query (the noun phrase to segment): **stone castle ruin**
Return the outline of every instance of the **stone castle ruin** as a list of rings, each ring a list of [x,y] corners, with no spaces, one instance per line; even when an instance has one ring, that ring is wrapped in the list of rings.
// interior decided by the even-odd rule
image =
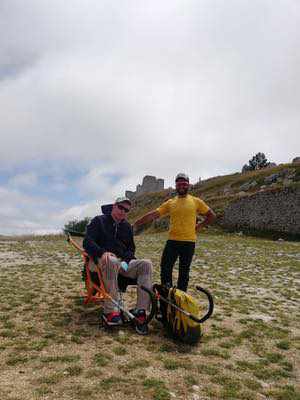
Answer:
[[[136,197],[142,194],[152,192],[157,192],[163,190],[164,190],[164,179],[156,178],[155,176],[145,175],[147,176],[144,176],[141,186],[139,183],[136,187],[136,191],[126,191],[125,194],[130,200],[132,200]]]

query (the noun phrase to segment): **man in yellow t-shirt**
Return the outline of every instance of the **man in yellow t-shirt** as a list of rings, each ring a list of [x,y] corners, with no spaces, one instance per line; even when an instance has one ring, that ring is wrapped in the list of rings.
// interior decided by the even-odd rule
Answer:
[[[188,194],[189,186],[189,177],[183,173],[179,173],[175,179],[177,196],[166,201],[161,206],[138,219],[133,225],[134,229],[141,225],[161,217],[169,215],[170,219],[169,236],[162,254],[161,265],[161,283],[168,287],[172,287],[172,274],[174,265],[179,257],[179,272],[177,286],[180,290],[186,291],[188,286],[190,265],[194,254],[196,237],[196,233],[202,228],[212,223],[216,217],[213,211],[201,199]],[[197,223],[197,214],[205,216],[204,222]]]

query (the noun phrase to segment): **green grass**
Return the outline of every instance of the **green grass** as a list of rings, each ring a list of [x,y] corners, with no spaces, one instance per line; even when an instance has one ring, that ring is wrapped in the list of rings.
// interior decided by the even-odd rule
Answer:
[[[276,400],[300,400],[300,392],[299,388],[298,390],[292,385],[286,385],[279,388],[273,389],[268,391],[266,394],[272,398]]]
[[[116,346],[118,347],[115,347],[112,349],[113,353],[119,356],[122,356],[126,354],[127,353],[127,349],[126,348],[121,346]]]
[[[127,382],[126,379],[119,376],[110,376],[110,377],[103,379],[99,384],[100,388],[104,390],[104,391],[108,391],[112,389],[117,390],[117,388],[119,388]]]
[[[218,374],[219,370],[219,367],[215,365],[211,364],[204,363],[200,365],[197,365],[197,371],[201,374],[211,375],[215,375]]]
[[[7,365],[10,366],[15,366],[20,364],[24,364],[28,362],[29,360],[29,358],[27,356],[18,354],[13,354],[9,356],[6,362]]]
[[[80,279],[81,257],[60,237],[50,238],[28,238],[13,242],[0,240],[0,255],[12,252],[14,263],[8,268],[0,268],[0,297],[6,300],[0,304],[0,368],[5,379],[1,381],[0,398],[19,400],[23,398],[55,400],[60,397],[65,400],[96,399],[104,397],[156,400],[173,399],[191,399],[194,394],[212,400],[234,399],[255,400],[258,394],[272,400],[299,400],[297,381],[299,366],[295,360],[295,353],[300,350],[300,337],[295,333],[300,320],[299,305],[300,293],[298,285],[300,244],[295,242],[280,242],[213,231],[204,231],[199,238],[191,270],[189,291],[200,301],[204,313],[207,304],[206,299],[192,289],[199,284],[212,292],[215,304],[215,313],[203,326],[203,336],[197,346],[189,346],[173,341],[164,334],[161,324],[155,321],[150,323],[150,334],[144,337],[138,336],[132,328],[108,331],[99,327],[99,308],[94,305],[85,307],[82,302],[83,284]],[[136,236],[137,257],[152,259],[154,267],[154,281],[159,282],[159,263],[166,236],[162,233]],[[134,306],[136,294],[134,288],[125,294],[126,303]],[[178,273],[177,264],[174,269],[174,282]],[[15,385],[16,373],[21,385]],[[195,392],[194,385],[200,388]]]
[[[163,361],[163,365],[165,369],[170,370],[175,370],[179,368],[180,368],[181,364],[179,361],[172,359],[167,359]]]
[[[188,375],[184,377],[184,379],[185,383],[189,386],[196,385],[198,384],[199,379],[193,375]]]
[[[57,356],[44,356],[40,358],[40,362],[43,363],[47,364],[52,363],[71,363],[76,362],[80,360],[80,356],[78,355],[69,355],[65,354],[67,355]]]
[[[230,354],[228,351],[217,349],[219,348],[206,348],[201,350],[201,354],[206,357],[219,357],[224,359],[228,359],[230,358]]]
[[[44,376],[43,376],[37,379],[37,383],[43,385],[52,385],[56,384],[64,378],[64,376],[61,372],[57,372],[50,375]]]
[[[70,376],[78,376],[82,374],[83,370],[83,368],[81,366],[77,365],[73,366],[71,366],[66,368],[65,371],[66,374]]]
[[[101,367],[108,365],[110,360],[111,360],[111,357],[105,354],[98,353],[94,355],[94,363],[98,366],[103,366]]]
[[[154,400],[170,400],[171,396],[165,385],[165,384],[162,380],[154,378],[149,378],[144,380],[143,384],[144,388],[149,390],[152,394]]]
[[[283,340],[279,341],[276,345],[277,348],[283,350],[289,350],[289,349],[291,345],[289,341],[287,340]]]
[[[131,361],[124,365],[123,364],[119,366],[120,369],[125,372],[129,372],[135,370],[140,370],[140,369],[149,367],[151,365],[149,361],[150,360],[142,359],[139,359]]]

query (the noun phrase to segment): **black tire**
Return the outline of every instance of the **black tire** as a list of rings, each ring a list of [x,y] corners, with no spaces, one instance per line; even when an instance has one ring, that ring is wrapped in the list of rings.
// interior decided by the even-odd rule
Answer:
[[[211,294],[208,290],[203,288],[199,286],[196,286],[196,289],[206,295],[208,299],[208,310],[206,314],[200,319],[197,321],[200,323],[202,323],[206,321],[212,315],[214,308],[214,303],[213,298]]]

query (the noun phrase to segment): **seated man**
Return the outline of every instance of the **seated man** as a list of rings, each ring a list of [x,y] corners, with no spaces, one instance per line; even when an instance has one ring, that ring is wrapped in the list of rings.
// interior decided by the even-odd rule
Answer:
[[[97,216],[93,218],[87,227],[86,235],[83,242],[83,246],[86,252],[101,269],[106,289],[113,298],[118,301],[118,285],[117,280],[118,274],[125,277],[137,279],[137,302],[136,309],[131,312],[139,319],[140,323],[135,327],[138,333],[144,335],[148,333],[148,326],[144,322],[146,318],[146,312],[149,308],[150,300],[148,294],[139,287],[142,285],[152,290],[152,263],[148,260],[135,258],[135,247],[132,228],[126,219],[126,214],[130,211],[131,205],[131,201],[125,197],[116,198],[115,204],[102,206],[103,215]],[[107,300],[104,303],[104,317],[108,325],[118,325],[122,323],[119,311],[111,301]]]

